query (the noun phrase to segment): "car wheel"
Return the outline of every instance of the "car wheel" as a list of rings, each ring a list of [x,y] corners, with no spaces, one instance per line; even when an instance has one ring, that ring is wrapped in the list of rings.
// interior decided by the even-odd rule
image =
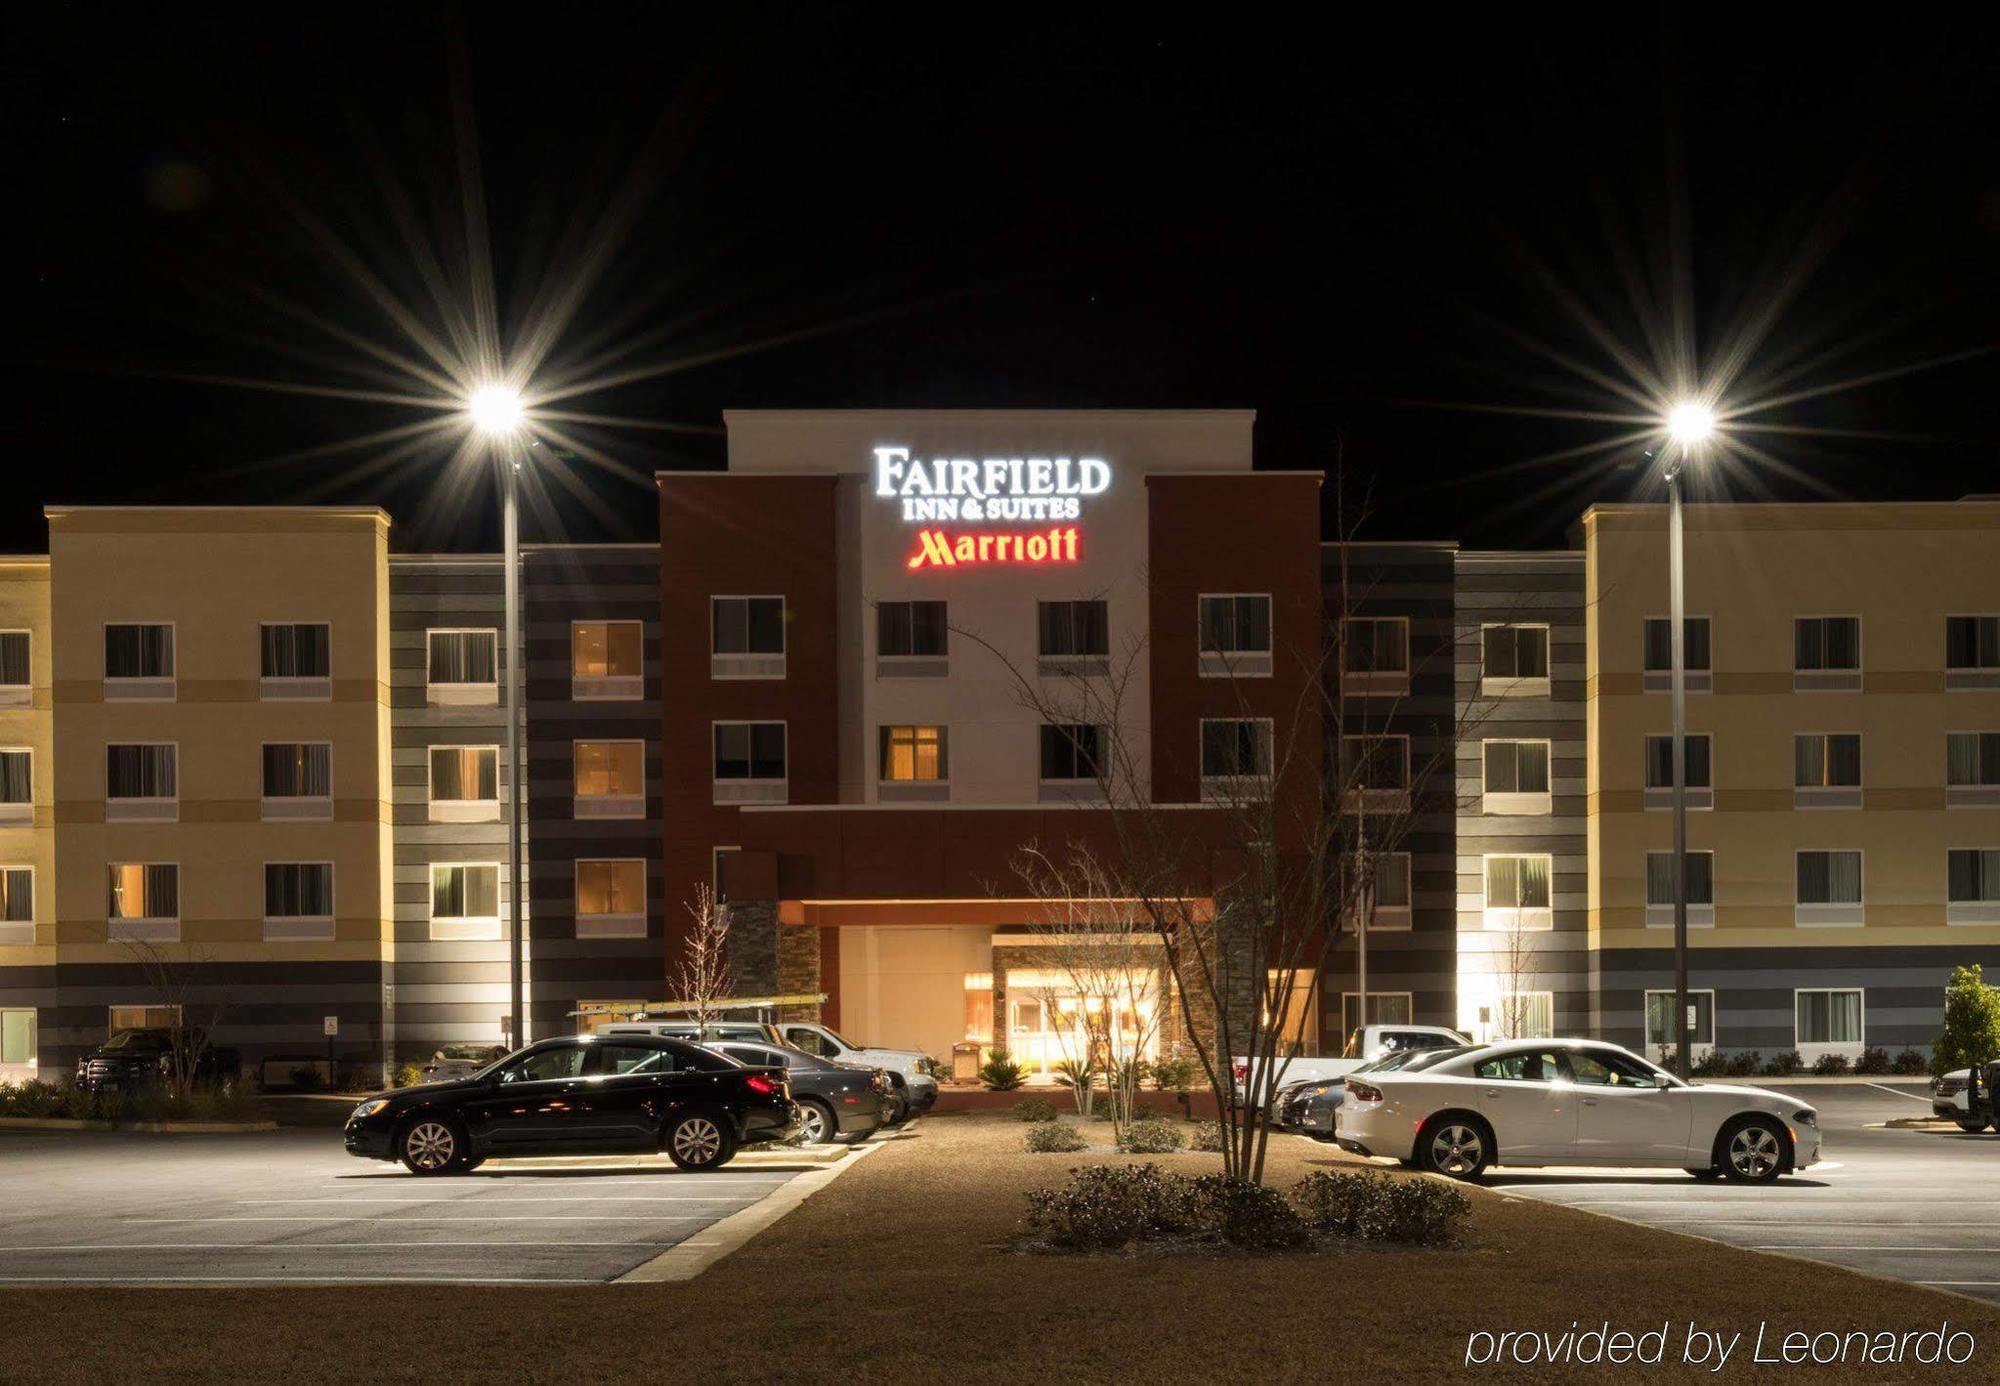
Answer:
[[[1961,1131],[1972,1134],[1980,1133],[1987,1129],[1987,1122],[1975,1122],[1967,1120],[1957,1120],[1956,1124]]]
[[[1467,1118],[1448,1117],[1428,1124],[1419,1136],[1417,1156],[1421,1168],[1456,1179],[1470,1180],[1477,1179],[1492,1159],[1491,1142],[1482,1126]]]
[[[900,1125],[909,1115],[909,1106],[907,1100],[899,1091],[888,1097],[883,1116],[883,1124],[891,1127]]]
[[[705,1170],[717,1168],[727,1163],[735,1152],[735,1137],[726,1119],[706,1111],[684,1113],[669,1126],[664,1143],[668,1155],[678,1167],[688,1170]]]
[[[803,1139],[810,1144],[824,1144],[833,1141],[838,1133],[838,1122],[830,1108],[820,1102],[812,1100],[802,1100],[800,1104],[802,1111]]]
[[[411,1173],[421,1176],[434,1176],[457,1172],[466,1153],[466,1142],[456,1122],[443,1116],[423,1115],[410,1122],[403,1130],[397,1142],[397,1152],[401,1161]]]
[[[1722,1141],[1722,1166],[1725,1177],[1737,1182],[1771,1182],[1777,1178],[1785,1162],[1785,1134],[1773,1121],[1761,1118],[1751,1118],[1736,1125],[1725,1134]]]

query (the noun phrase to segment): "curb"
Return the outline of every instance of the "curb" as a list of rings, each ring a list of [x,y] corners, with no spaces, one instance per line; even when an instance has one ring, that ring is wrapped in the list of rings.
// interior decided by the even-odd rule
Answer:
[[[672,1283],[692,1280],[719,1260],[733,1253],[854,1165],[883,1148],[903,1132],[914,1130],[921,1119],[912,1118],[897,1129],[897,1135],[878,1142],[872,1140],[834,1164],[796,1176],[757,1204],[730,1215],[704,1230],[701,1244],[683,1243],[617,1277],[612,1283]]]
[[[156,1134],[231,1134],[276,1131],[280,1126],[274,1121],[228,1122],[141,1122],[117,1123],[109,1121],[59,1118],[0,1117],[0,1131],[50,1132],[65,1131],[111,1132],[122,1131]]]

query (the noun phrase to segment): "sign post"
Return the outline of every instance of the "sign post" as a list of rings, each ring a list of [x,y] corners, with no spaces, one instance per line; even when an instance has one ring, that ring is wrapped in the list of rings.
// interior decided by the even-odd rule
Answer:
[[[327,1041],[328,1074],[329,1090],[335,1089],[337,1083],[337,1067],[335,1057],[335,1039],[338,1035],[339,1019],[338,1015],[326,1015],[323,1020],[323,1028]]]

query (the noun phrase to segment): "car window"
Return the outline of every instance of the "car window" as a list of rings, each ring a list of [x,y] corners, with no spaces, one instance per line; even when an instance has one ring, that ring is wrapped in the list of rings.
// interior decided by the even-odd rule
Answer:
[[[787,1041],[805,1052],[822,1056],[828,1056],[837,1052],[833,1045],[815,1031],[804,1027],[790,1027],[783,1032]]]
[[[739,1060],[729,1054],[706,1048],[692,1046],[680,1057],[684,1068],[708,1072],[717,1072],[740,1068],[744,1066]]]
[[[1485,1059],[1475,1065],[1475,1074],[1482,1079],[1499,1079],[1529,1082],[1551,1083],[1562,1075],[1562,1065],[1554,1052],[1520,1051]]]
[[[660,1074],[673,1072],[676,1066],[671,1051],[659,1048],[609,1044],[601,1046],[602,1056],[598,1071],[605,1075],[646,1074]]]
[[[1572,1080],[1580,1086],[1611,1086],[1644,1089],[1658,1088],[1660,1084],[1656,1074],[1623,1056],[1603,1051],[1570,1051],[1567,1056]]]
[[[1449,1045],[1453,1042],[1445,1037],[1424,1032],[1412,1031],[1391,1031],[1384,1036],[1385,1044],[1399,1050],[1435,1048]]]
[[[576,1077],[581,1073],[587,1049],[580,1045],[568,1045],[560,1047],[537,1051],[506,1067],[501,1074],[502,1083],[554,1080]]]

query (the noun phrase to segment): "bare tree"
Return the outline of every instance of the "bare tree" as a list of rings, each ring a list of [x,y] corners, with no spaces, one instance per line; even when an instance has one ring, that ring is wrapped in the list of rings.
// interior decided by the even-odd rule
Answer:
[[[154,1004],[172,1014],[166,1070],[161,1076],[173,1096],[183,1097],[193,1090],[211,1064],[214,1031],[225,1009],[220,1001],[204,999],[198,985],[203,973],[212,966],[212,956],[184,944],[164,945],[156,941],[127,939],[119,944],[142,972]]]
[[[701,1033],[724,1014],[720,1003],[728,998],[733,986],[726,948],[730,929],[727,907],[718,905],[708,884],[697,885],[695,898],[686,905],[694,925],[682,948],[680,961],[675,975],[676,999],[684,1004]]]
[[[1030,843],[1018,852],[1014,870],[1032,898],[1042,902],[1040,917],[1033,922],[1046,942],[1018,952],[1046,979],[1039,988],[1045,1015],[1052,1006],[1059,1014],[1053,1028],[1076,1070],[1073,1077],[1079,1115],[1092,1113],[1090,1075],[1102,1075],[1112,1123],[1120,1131],[1133,1119],[1142,1072],[1161,1029],[1166,990],[1165,959],[1151,923],[1135,901],[1122,895],[1117,878],[1083,843],[1072,843],[1060,856]],[[1061,1011],[1072,1006],[1073,1024]]]

